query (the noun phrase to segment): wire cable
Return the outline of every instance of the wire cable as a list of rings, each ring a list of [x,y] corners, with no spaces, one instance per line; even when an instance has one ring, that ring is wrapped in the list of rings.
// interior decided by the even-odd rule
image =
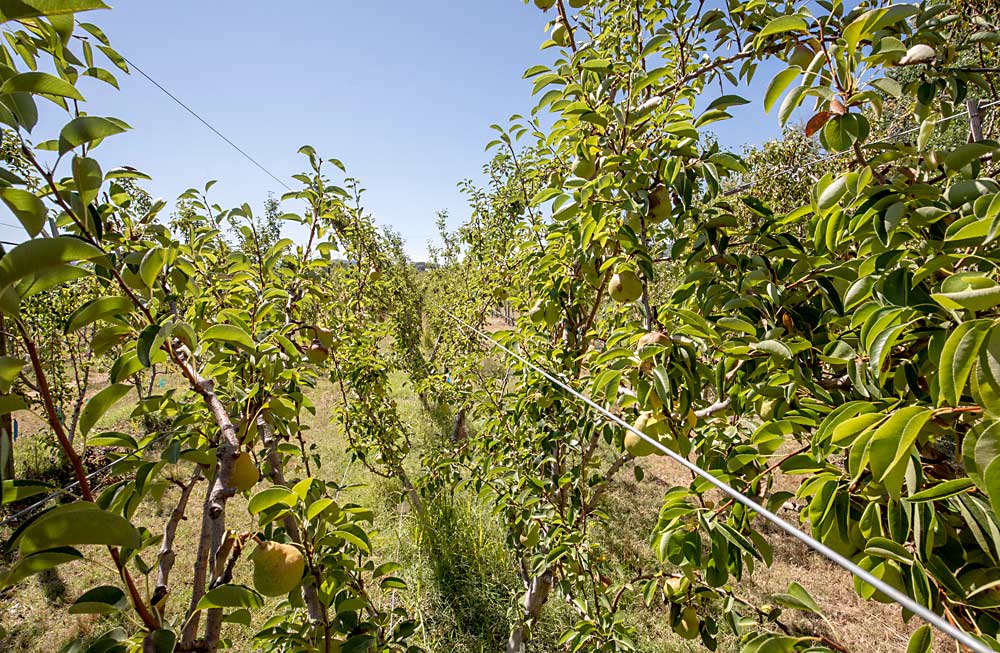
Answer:
[[[138,72],[161,91],[189,113],[254,165],[287,190],[293,190],[283,181],[236,144],[210,123],[153,78],[142,69],[126,57],[122,55],[122,59]]]
[[[810,161],[805,164],[785,168],[761,176],[756,179],[722,193],[723,196],[732,196],[754,188],[762,181],[785,175],[799,172],[813,167],[818,164],[839,158],[855,152],[849,150],[842,152],[836,152]],[[970,110],[966,109],[935,121],[935,126],[968,114]],[[891,140],[921,130],[921,125],[889,135],[885,140]],[[1000,101],[995,101],[979,106],[980,111],[1000,105]]]
[[[871,585],[907,610],[915,614],[950,638],[978,653],[996,653],[970,635],[915,601],[904,593],[882,581],[830,548],[708,472],[623,420],[544,369],[498,342],[487,334],[442,308],[443,313],[449,316],[459,325],[530,368],[564,391],[581,401],[608,419],[644,440],[658,451],[705,480],[730,497],[788,534],[858,578]]]

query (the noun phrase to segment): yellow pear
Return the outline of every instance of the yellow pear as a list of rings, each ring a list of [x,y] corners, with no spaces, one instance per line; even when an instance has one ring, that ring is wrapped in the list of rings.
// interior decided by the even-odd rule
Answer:
[[[637,348],[641,351],[644,347],[655,345],[669,346],[672,345],[672,341],[668,335],[659,331],[652,331],[645,334],[639,339]]]
[[[660,453],[656,447],[645,439],[631,431],[627,431],[624,440],[624,444],[626,451],[635,457],[638,458]],[[647,427],[651,418],[650,413],[642,413],[634,425],[635,428],[653,438],[653,433],[650,433]]]
[[[683,577],[671,577],[666,579],[663,586],[664,592],[668,598],[675,599],[683,596],[684,594],[690,586],[690,582],[687,578],[682,576]]]
[[[285,595],[294,589],[300,582],[305,568],[305,561],[303,555],[295,546],[285,544],[266,541],[259,544],[251,557],[254,567],[253,582],[256,589],[261,595],[273,597]]]
[[[234,467],[230,477],[230,486],[240,492],[245,492],[251,489],[260,480],[260,474],[259,470],[254,463],[252,457],[246,452],[241,452],[235,461]]]
[[[330,352],[327,347],[323,345],[321,341],[318,338],[313,340],[306,352],[306,357],[312,364],[320,364],[326,361]]]

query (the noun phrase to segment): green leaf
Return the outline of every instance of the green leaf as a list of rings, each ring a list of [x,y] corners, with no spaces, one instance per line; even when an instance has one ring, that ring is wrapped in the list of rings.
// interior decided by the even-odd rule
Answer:
[[[153,653],[174,653],[177,642],[177,635],[173,631],[165,629],[159,629],[149,634],[144,641],[144,652]],[[248,620],[246,625],[250,625]]]
[[[51,16],[98,9],[109,9],[108,5],[100,0],[0,0],[0,21],[4,22],[42,16]]]
[[[940,305],[951,310],[969,310],[975,312],[986,311],[1000,304],[1000,285],[993,285],[988,287],[971,287],[964,290],[952,292],[932,294],[931,298]]]
[[[750,348],[757,351],[762,351],[772,355],[787,359],[791,359],[793,356],[792,352],[786,344],[776,340],[770,339],[755,343],[751,343]]]
[[[41,199],[31,192],[16,188],[5,188],[0,191],[0,197],[21,223],[28,235],[33,238],[39,234],[44,226],[48,215],[47,209]]]
[[[95,259],[105,256],[101,250],[77,238],[69,236],[61,236],[53,238],[33,239],[20,244],[5,255],[0,261],[0,289],[5,288],[32,274],[68,263]]]
[[[250,626],[252,619],[252,615],[250,611],[244,608],[234,610],[234,611],[226,615],[223,619],[223,623],[233,623],[245,626]]]
[[[116,403],[130,392],[134,387],[129,384],[113,384],[103,389],[89,400],[81,413],[78,428],[82,436],[86,436],[101,417]]]
[[[248,510],[252,515],[256,515],[276,505],[283,505],[289,507],[294,506],[298,501],[298,496],[288,488],[277,486],[273,486],[266,489],[254,495],[248,503]]]
[[[116,134],[123,133],[129,127],[118,121],[96,116],[82,116],[72,120],[61,130],[59,141],[59,154],[64,154],[81,145],[95,142]]]
[[[834,179],[820,194],[818,200],[818,206],[822,212],[827,211],[837,204],[837,202],[847,193],[847,175]]]
[[[159,248],[155,248],[150,250],[144,255],[140,264],[139,275],[143,282],[147,288],[152,288],[166,261],[165,251]]]
[[[200,610],[216,608],[244,608],[252,610],[257,610],[263,607],[264,603],[263,597],[253,589],[241,585],[227,584],[215,588],[204,595],[197,604],[196,610]]]
[[[23,480],[13,480],[7,479],[2,482],[2,500],[0,500],[0,504],[6,504],[35,496],[49,492],[55,489],[54,486],[39,481]]]
[[[793,596],[810,611],[816,614],[821,614],[821,610],[804,587],[797,582],[792,582],[789,587],[789,593]]]
[[[138,361],[142,367],[149,367],[154,364],[166,359],[166,353],[160,348],[165,340],[164,329],[169,329],[169,324],[164,327],[157,325],[151,325],[146,327],[140,334],[136,344],[136,353]]]
[[[958,406],[970,374],[978,358],[980,349],[988,334],[992,325],[989,320],[976,320],[960,324],[950,335],[941,351],[939,362],[939,403],[954,406]]]
[[[16,584],[33,575],[72,561],[83,559],[83,554],[70,547],[58,547],[52,549],[33,553],[22,557],[5,573],[0,576],[0,590]]]
[[[784,91],[802,72],[801,68],[797,66],[792,66],[781,72],[772,79],[764,95],[764,104],[765,112],[769,112]]]
[[[904,564],[911,565],[913,562],[913,555],[904,547],[898,543],[883,537],[873,537],[867,543],[865,550],[867,555],[884,559],[889,559]]]
[[[27,409],[27,404],[22,396],[16,395],[0,395],[0,415],[5,415],[15,411]]]
[[[739,318],[731,317],[724,317],[717,320],[717,325],[725,329],[744,333],[752,336],[756,335],[757,331],[756,327],[748,322]]]
[[[906,653],[931,653],[933,644],[933,633],[929,625],[925,624],[917,629],[911,637],[907,648]]]
[[[785,126],[795,110],[801,103],[807,89],[805,85],[800,85],[790,91],[782,102],[778,112],[779,125],[783,127]]]
[[[255,344],[251,337],[242,329],[236,326],[223,324],[210,327],[202,336],[202,341],[220,341],[230,343],[251,351],[255,350]]]
[[[945,169],[951,172],[956,172],[968,165],[973,161],[978,159],[997,150],[997,145],[987,142],[975,142],[961,145],[954,149],[945,157],[944,162]]]
[[[74,156],[72,163],[73,176],[77,191],[80,195],[82,202],[87,205],[91,204],[97,197],[104,180],[103,173],[99,164],[96,160],[88,157]]]
[[[78,598],[68,610],[69,614],[112,614],[120,611],[127,606],[125,593],[119,588],[112,586],[100,586],[91,589]]]
[[[726,109],[730,107],[744,105],[750,103],[750,101],[738,95],[729,94],[721,96],[710,103],[706,109],[708,111],[715,109]]]
[[[26,362],[20,358],[9,356],[0,356],[0,392],[8,393],[13,383],[18,377]]]
[[[878,427],[873,434],[869,448],[870,464],[873,475],[877,481],[884,483],[891,496],[898,498],[902,483],[902,473],[909,459],[912,448],[920,432],[933,415],[932,411],[926,408],[917,406],[908,406],[897,411]]]
[[[807,31],[807,24],[804,18],[794,15],[787,15],[778,17],[770,21],[757,35],[757,39],[762,39],[768,36],[788,32],[803,32]]]
[[[777,594],[773,597],[776,602],[785,607],[796,609],[812,613],[818,615],[822,613],[819,607],[805,589],[798,582],[793,582],[789,587],[789,592],[786,594]]]
[[[982,477],[986,492],[990,500],[994,513],[1000,514],[1000,457],[997,457],[983,472]]]
[[[906,499],[911,503],[919,503],[942,500],[962,493],[975,486],[971,479],[967,478],[959,478],[950,480],[925,489],[910,496]]]
[[[868,40],[879,30],[896,23],[919,12],[917,7],[905,4],[901,4],[886,8],[869,10],[850,23],[842,32],[843,37],[847,42],[849,50],[853,51],[861,40]]]
[[[99,320],[104,320],[111,317],[120,317],[132,312],[135,308],[133,303],[128,297],[103,297],[91,301],[78,308],[68,317],[64,332],[67,334],[89,325]]]
[[[58,506],[43,513],[25,527],[16,538],[16,542],[22,555],[64,546],[93,545],[122,546],[137,549],[142,545],[139,531],[123,517],[105,510],[90,502],[78,502]]]
[[[0,88],[0,95],[16,93],[25,93],[56,96],[84,101],[84,98],[74,86],[65,80],[43,72],[26,72],[15,75],[6,80]]]

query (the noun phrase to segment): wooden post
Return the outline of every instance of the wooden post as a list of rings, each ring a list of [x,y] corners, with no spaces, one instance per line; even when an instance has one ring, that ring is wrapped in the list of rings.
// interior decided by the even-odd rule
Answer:
[[[970,142],[977,142],[983,140],[982,122],[982,117],[980,111],[980,101],[977,99],[968,99],[967,106],[969,115],[970,129]]]

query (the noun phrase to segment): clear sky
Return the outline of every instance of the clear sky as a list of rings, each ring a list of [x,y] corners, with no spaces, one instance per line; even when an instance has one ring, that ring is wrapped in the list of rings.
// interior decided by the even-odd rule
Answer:
[[[466,217],[466,205],[456,183],[466,178],[479,179],[492,122],[504,124],[512,113],[528,113],[534,104],[523,70],[552,56],[539,50],[548,16],[519,0],[302,0],[296,3],[258,0],[109,0],[115,9],[79,15],[103,28],[118,49],[282,179],[304,169],[304,160],[295,152],[310,143],[326,158],[339,157],[367,189],[366,204],[378,222],[401,232],[415,261],[426,257],[426,243],[436,235],[436,212],[447,209],[453,226]],[[209,197],[226,208],[247,202],[258,212],[269,191],[279,195],[284,190],[139,75],[119,75],[121,93],[91,82],[83,86],[90,114],[116,116],[131,124],[135,131],[110,139],[96,151],[104,165],[132,164],[155,178],[147,187],[156,196],[171,200],[185,189],[218,179]],[[777,134],[776,118],[762,115],[760,88],[751,90],[754,105],[745,109],[740,124],[715,123],[722,142],[732,148]],[[0,225],[0,238],[10,239],[15,232]]]

